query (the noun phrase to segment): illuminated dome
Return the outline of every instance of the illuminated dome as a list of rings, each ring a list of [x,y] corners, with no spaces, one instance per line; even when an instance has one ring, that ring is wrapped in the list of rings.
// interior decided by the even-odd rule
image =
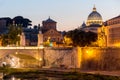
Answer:
[[[89,15],[87,21],[87,26],[94,25],[102,25],[103,21],[102,22],[102,17],[96,10],[95,5],[93,9],[93,10]]]

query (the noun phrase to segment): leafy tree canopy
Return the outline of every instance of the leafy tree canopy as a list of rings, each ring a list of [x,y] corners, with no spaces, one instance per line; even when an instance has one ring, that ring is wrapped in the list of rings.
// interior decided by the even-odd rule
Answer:
[[[1,37],[2,41],[2,45],[4,46],[11,45],[19,45],[20,40],[20,36],[19,35],[21,34],[22,30],[21,25],[16,25],[18,26],[14,25],[9,25],[8,33],[6,34],[2,34],[2,39]]]
[[[69,39],[70,37],[73,43],[73,46],[81,46],[79,47],[89,46],[93,43],[91,42],[95,42],[97,39],[97,34],[92,32],[87,32],[76,29],[74,30],[68,31],[66,35]]]
[[[22,27],[26,27],[30,26],[32,21],[28,20],[30,19],[24,18],[21,16],[17,16],[13,18],[13,22],[14,20],[16,25],[17,24],[18,26],[18,24],[22,24]]]
[[[6,20],[6,26],[10,27],[8,26],[14,23],[13,22],[14,20],[15,24],[20,25],[22,25],[22,27],[26,27],[25,28],[29,26],[31,26],[31,22],[32,22],[30,19],[22,17],[23,16],[17,16],[12,19],[8,17],[6,17],[0,18],[0,20]]]

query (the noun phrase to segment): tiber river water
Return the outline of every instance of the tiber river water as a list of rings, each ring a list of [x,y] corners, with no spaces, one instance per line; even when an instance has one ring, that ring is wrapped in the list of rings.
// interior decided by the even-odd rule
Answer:
[[[64,80],[61,78],[49,77],[42,76],[38,78],[34,78],[30,79],[31,78],[26,79],[16,78],[13,76],[11,78],[3,79],[1,80]]]
[[[32,78],[27,77],[29,78],[24,78],[16,77],[13,75],[8,78],[2,78],[4,77],[2,73],[0,73],[0,80],[63,80],[63,78],[51,77],[43,76],[43,75],[36,78],[35,79],[32,75]]]

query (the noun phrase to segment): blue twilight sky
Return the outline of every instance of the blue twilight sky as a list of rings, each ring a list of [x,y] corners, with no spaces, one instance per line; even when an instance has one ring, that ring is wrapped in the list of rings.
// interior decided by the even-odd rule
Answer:
[[[79,26],[84,22],[82,21],[86,21],[88,16],[91,12],[94,5],[95,3],[98,12],[102,15],[103,19],[103,21],[105,21],[113,17],[120,15],[120,0],[0,0],[0,17],[10,17],[12,18],[16,16],[22,16],[31,20],[33,25],[41,23],[42,21],[47,19],[49,16],[54,20],[58,22],[57,25],[57,29],[62,31],[65,30],[67,31],[78,27]]]

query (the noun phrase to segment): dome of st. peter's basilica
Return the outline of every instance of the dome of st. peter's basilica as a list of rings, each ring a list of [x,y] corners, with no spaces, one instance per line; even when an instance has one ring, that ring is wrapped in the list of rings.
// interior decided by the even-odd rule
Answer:
[[[95,5],[93,9],[93,10],[89,15],[87,21],[86,25],[87,23],[87,26],[94,25],[102,25],[103,21],[102,22],[102,17],[96,10]]]

